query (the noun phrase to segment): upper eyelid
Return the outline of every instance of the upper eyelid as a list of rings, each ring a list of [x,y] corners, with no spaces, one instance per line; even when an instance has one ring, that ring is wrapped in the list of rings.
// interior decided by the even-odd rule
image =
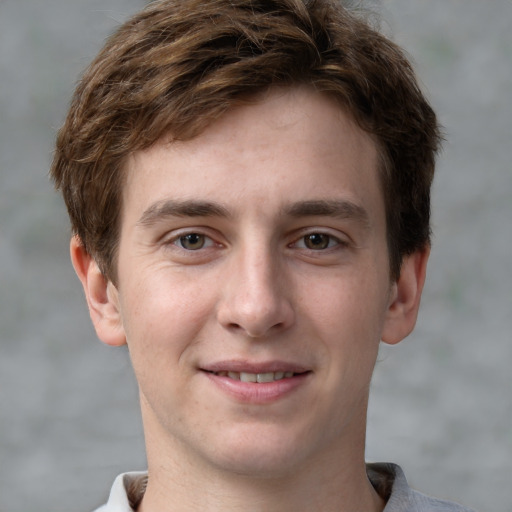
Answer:
[[[345,232],[338,229],[327,227],[314,226],[310,227],[299,228],[289,235],[289,238],[298,240],[308,235],[315,234],[322,234],[336,239],[342,242],[347,242],[351,239],[350,235]]]
[[[210,228],[203,226],[186,226],[170,230],[169,230],[162,234],[159,239],[168,243],[169,242],[191,234],[196,234],[204,236],[209,238],[214,241],[220,237],[215,235],[214,231]]]
[[[215,229],[207,226],[183,226],[183,227],[170,230],[160,236],[159,240],[167,244],[172,243],[184,236],[191,234],[198,234],[210,239],[216,244],[224,246],[227,242],[226,238],[222,233]],[[297,229],[283,237],[288,240],[285,244],[288,246],[298,241],[304,237],[311,234],[320,234],[328,236],[336,240],[341,244],[348,244],[354,240],[346,233],[337,229],[323,226],[309,226]]]
[[[212,246],[218,243],[211,237],[202,233],[194,232],[186,232],[188,233],[181,234],[174,237],[167,243],[177,246],[178,248],[188,252],[197,252],[206,249],[210,248]],[[180,240],[185,237],[194,234],[205,237],[205,244],[207,245],[194,250],[188,249],[181,246]],[[211,243],[206,242],[207,241]]]
[[[337,242],[336,246],[346,246],[348,245],[348,241],[334,235],[322,232],[311,232],[303,235],[297,238],[288,245],[290,246],[295,245],[304,240],[307,235],[308,237],[308,234],[314,235],[312,234],[319,234],[327,236],[332,240],[336,241]],[[331,249],[334,247],[328,247]],[[327,248],[323,250],[327,250],[329,248]],[[306,249],[309,250],[311,249]]]

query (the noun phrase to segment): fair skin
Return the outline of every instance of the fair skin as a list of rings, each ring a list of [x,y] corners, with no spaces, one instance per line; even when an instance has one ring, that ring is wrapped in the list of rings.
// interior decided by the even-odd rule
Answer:
[[[191,141],[169,143],[163,140],[127,161],[116,285],[106,280],[75,237],[71,244],[72,261],[85,289],[93,323],[101,340],[113,346],[127,343],[139,385],[148,457],[149,481],[141,511],[329,511],[383,510],[384,504],[367,479],[364,462],[365,427],[369,385],[380,342],[397,343],[414,328],[428,255],[427,249],[405,258],[398,282],[390,281],[384,204],[378,178],[376,145],[332,100],[307,88],[273,91],[254,104],[233,109]]]

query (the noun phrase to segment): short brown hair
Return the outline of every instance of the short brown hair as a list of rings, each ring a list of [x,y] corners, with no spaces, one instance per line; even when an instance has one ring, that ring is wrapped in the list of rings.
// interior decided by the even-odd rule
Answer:
[[[116,281],[115,257],[118,244],[124,163],[130,153],[148,147],[169,133],[173,139],[186,140],[195,136],[227,110],[251,95],[275,85],[307,84],[336,98],[362,129],[373,135],[381,154],[381,178],[385,202],[391,277],[398,278],[403,256],[424,248],[430,243],[430,189],[440,136],[435,114],[419,89],[411,66],[401,50],[360,18],[350,13],[335,0],[156,0],[121,26],[85,72],[75,92],[67,118],[58,135],[51,176],[63,193],[74,232],[108,278]]]

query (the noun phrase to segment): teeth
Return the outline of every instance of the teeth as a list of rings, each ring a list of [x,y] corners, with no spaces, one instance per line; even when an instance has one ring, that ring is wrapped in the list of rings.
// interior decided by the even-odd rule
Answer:
[[[257,374],[257,381],[258,383],[273,382],[275,379],[275,374],[271,372],[269,373],[265,373]]]
[[[279,371],[275,372],[257,373],[259,374],[243,372],[221,371],[215,374],[221,376],[226,376],[234,380],[239,380],[243,382],[258,383],[267,383],[276,381],[280,380],[284,378],[289,378],[293,377],[294,373],[292,372],[283,372]]]
[[[243,382],[257,382],[257,379],[258,375],[249,373],[241,372],[240,375],[240,380]]]

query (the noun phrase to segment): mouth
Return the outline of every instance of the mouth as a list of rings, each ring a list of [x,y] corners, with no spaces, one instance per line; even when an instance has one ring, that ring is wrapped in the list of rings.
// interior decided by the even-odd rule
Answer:
[[[282,371],[258,373],[227,371],[218,371],[216,372],[208,372],[220,377],[227,377],[232,380],[250,383],[269,383],[285,379],[292,378],[295,376],[308,372],[302,372]]]
[[[310,368],[291,363],[277,361],[262,363],[236,360],[234,361],[219,361],[201,369],[204,374],[225,394],[239,403],[260,405],[273,403],[288,396],[307,385],[313,372]]]

